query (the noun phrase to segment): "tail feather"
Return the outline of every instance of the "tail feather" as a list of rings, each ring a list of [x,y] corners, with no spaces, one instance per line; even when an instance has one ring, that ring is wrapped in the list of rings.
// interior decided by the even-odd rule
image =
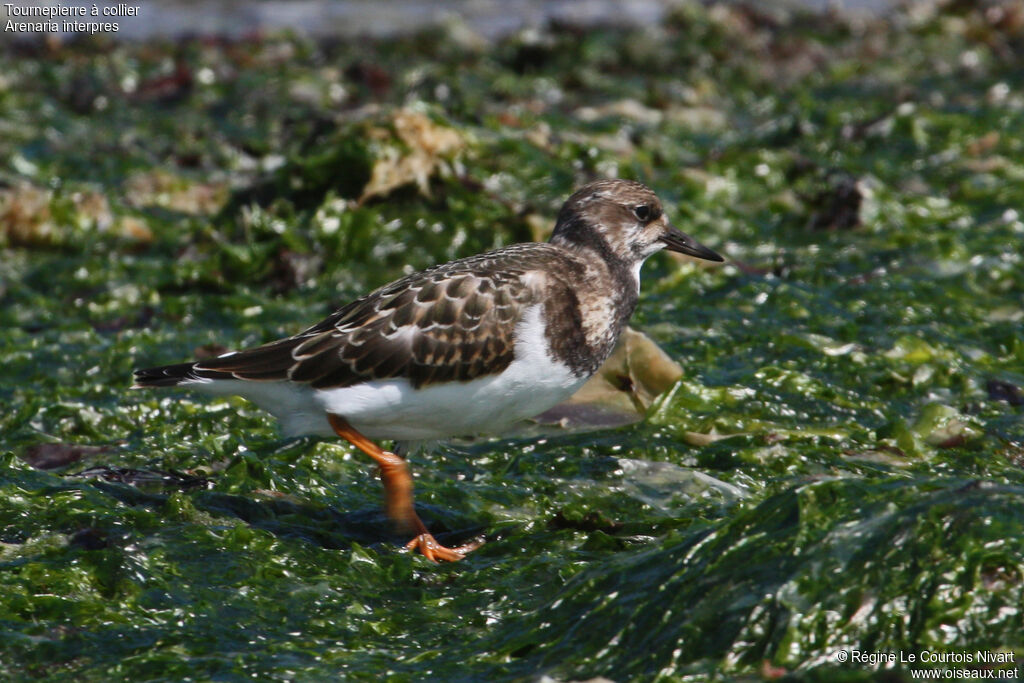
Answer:
[[[198,362],[188,362],[177,364],[134,370],[134,381],[133,388],[156,387],[164,387],[175,386],[187,382],[199,381],[207,379],[231,378],[230,374],[203,370],[197,371]]]

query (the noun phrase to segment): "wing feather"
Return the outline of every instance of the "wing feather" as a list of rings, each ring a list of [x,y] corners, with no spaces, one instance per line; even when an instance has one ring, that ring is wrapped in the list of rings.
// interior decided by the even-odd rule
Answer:
[[[198,372],[223,373],[245,380],[292,380],[321,389],[350,386],[373,379],[407,378],[416,388],[445,381],[465,381],[504,370],[514,359],[515,328],[529,306],[545,302],[543,261],[554,256],[547,244],[525,244],[457,261],[405,277],[357,300],[296,336],[202,362],[195,367]]]

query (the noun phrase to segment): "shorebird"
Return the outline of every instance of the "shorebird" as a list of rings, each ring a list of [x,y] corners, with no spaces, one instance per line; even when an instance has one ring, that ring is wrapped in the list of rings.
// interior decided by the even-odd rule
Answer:
[[[415,536],[407,545],[434,561],[457,561],[475,546],[448,548],[437,542],[414,510],[411,474],[403,458],[378,446],[374,440],[425,441],[499,432],[516,422],[534,417],[573,395],[605,362],[638,302],[640,266],[662,248],[712,262],[724,259],[670,224],[655,193],[639,182],[599,179],[572,194],[561,209],[548,243],[521,243],[416,272],[362,296],[311,327],[291,337],[207,360],[136,370],[134,387],[180,387],[217,395],[241,395],[276,416],[287,435],[338,435],[372,458],[379,465],[388,515]]]

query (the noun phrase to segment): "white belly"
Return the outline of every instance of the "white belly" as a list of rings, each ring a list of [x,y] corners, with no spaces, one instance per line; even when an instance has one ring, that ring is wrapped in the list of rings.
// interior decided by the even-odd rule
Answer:
[[[315,391],[314,396],[324,411],[342,415],[357,429],[372,438],[389,438],[401,440],[428,440],[496,432],[519,420],[536,416],[571,396],[587,379],[574,376],[568,367],[549,359],[541,321],[541,306],[535,306],[527,310],[517,329],[514,360],[502,373],[465,382],[430,385],[414,390],[405,379],[384,380],[346,388]]]
[[[541,306],[535,306],[527,310],[517,329],[514,360],[502,373],[464,382],[431,385],[415,390],[406,379],[381,380],[344,388],[314,390],[307,386],[283,382],[214,381],[192,386],[213,393],[242,395],[276,416],[287,435],[315,434],[334,435],[326,419],[327,412],[342,416],[355,428],[371,439],[430,440],[497,432],[520,420],[536,416],[571,396],[588,379],[575,376],[567,366],[549,359],[541,319]]]

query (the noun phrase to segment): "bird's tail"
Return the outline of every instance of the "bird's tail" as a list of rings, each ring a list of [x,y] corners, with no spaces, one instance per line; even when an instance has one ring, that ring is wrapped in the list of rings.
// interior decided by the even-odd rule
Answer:
[[[162,387],[176,386],[185,383],[200,382],[220,378],[216,375],[222,375],[226,378],[230,378],[230,374],[218,373],[205,370],[197,371],[198,362],[187,362],[177,364],[134,370],[134,383],[131,388]]]

